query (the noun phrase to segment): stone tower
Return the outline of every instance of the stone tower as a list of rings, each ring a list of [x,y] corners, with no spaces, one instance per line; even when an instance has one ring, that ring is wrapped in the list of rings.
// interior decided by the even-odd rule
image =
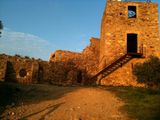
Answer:
[[[106,5],[102,19],[101,27],[100,46],[100,47],[99,70],[102,71],[102,72],[97,75],[99,79],[99,83],[104,85],[109,84],[126,85],[130,84],[134,85],[137,84],[135,80],[135,78],[132,74],[132,69],[135,63],[144,61],[146,59],[151,55],[158,55],[160,52],[160,48],[158,24],[158,4],[156,3],[143,1],[139,2],[138,1],[134,2],[131,0],[129,2],[116,0],[112,1],[108,0]],[[128,61],[123,65],[120,62],[121,66],[115,70],[110,74],[105,76],[103,73],[103,69],[113,63],[113,62],[126,55],[127,54],[129,54],[134,58]],[[141,55],[138,57],[136,56]]]

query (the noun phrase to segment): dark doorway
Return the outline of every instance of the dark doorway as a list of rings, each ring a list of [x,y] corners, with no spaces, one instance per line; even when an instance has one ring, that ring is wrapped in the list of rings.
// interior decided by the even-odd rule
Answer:
[[[127,34],[127,53],[137,53],[137,34]]]
[[[41,83],[43,80],[43,67],[41,66],[39,66],[38,77],[38,81]]]
[[[82,72],[80,71],[78,71],[77,76],[77,83],[81,83],[82,81]]]

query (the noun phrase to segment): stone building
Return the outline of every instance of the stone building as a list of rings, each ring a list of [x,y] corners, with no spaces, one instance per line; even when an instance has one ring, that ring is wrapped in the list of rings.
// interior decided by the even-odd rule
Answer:
[[[106,5],[102,19],[101,28],[101,32],[100,39],[91,37],[90,41],[90,45],[85,48],[81,53],[72,52],[70,51],[58,50],[50,55],[49,61],[44,61],[26,58],[24,58],[17,56],[9,56],[1,54],[0,57],[0,81],[4,81],[24,83],[47,83],[59,85],[71,85],[75,84],[82,85],[89,84],[112,85],[135,86],[139,85],[136,80],[132,73],[132,69],[137,62],[142,62],[147,59],[151,55],[155,55],[160,57],[160,45],[158,25],[158,5],[157,3],[141,1],[142,2],[134,1],[130,0],[129,2],[125,1],[117,0],[108,0]]]
[[[96,82],[94,81],[90,81],[89,79],[98,72],[98,68],[99,48],[99,39],[95,38],[91,38],[91,44],[84,49],[82,53],[74,53],[76,52],[57,50],[55,53],[51,54],[50,59],[49,61],[44,61],[40,60],[32,59],[26,56],[27,57],[22,57],[18,55],[12,56],[7,55],[3,54],[0,54],[0,81],[5,82],[14,82],[26,84],[37,83],[48,83],[58,85],[71,85],[76,84],[80,85],[87,84],[93,84]]]
[[[98,58],[98,62],[95,62],[96,66],[98,66],[98,72],[93,72],[97,67],[91,69],[92,64],[88,63],[92,62],[83,57],[83,52],[80,56],[76,55],[73,55],[80,60],[80,65],[86,72],[90,71],[89,74],[89,79],[85,79],[86,81],[90,80],[91,83],[97,81],[97,84],[106,85],[124,85],[129,86],[127,85],[137,86],[138,84],[135,77],[132,73],[132,69],[137,62],[142,62],[147,59],[151,55],[160,56],[160,43],[159,39],[158,20],[158,4],[156,3],[143,1],[143,0],[139,1],[131,0],[127,2],[127,0],[123,1],[119,0],[108,0],[106,5],[102,19],[100,41],[97,41],[97,45],[99,49],[95,49],[98,51],[94,51],[94,56],[96,61]],[[50,57],[50,61],[55,60],[61,56],[64,60],[64,50],[62,57],[59,53],[58,51]],[[85,69],[85,64],[89,64],[89,65],[88,69]],[[86,61],[86,63],[82,64],[82,61]],[[75,62],[76,65],[79,62]]]
[[[115,0],[113,1],[108,0],[106,5],[102,19],[101,29],[100,44],[100,48],[99,69],[103,71],[97,75],[99,84],[108,85],[106,84],[129,85],[135,85],[136,82],[132,73],[132,69],[135,63],[144,61],[146,59],[151,55],[159,56],[160,50],[159,34],[158,25],[158,5],[157,3],[141,1],[142,2],[132,2],[132,0],[128,2]]]

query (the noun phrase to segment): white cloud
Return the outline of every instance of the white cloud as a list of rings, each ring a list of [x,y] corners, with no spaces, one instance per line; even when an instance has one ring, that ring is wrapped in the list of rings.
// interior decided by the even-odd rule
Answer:
[[[51,51],[50,52],[52,46],[51,45],[48,41],[41,38],[37,36],[31,34],[19,32],[15,32],[10,30],[11,29],[6,28],[2,33],[2,37],[0,39],[0,53],[4,53],[13,55],[15,54],[19,54],[24,56],[28,56],[37,58],[41,58],[47,60],[48,60],[49,55]]]

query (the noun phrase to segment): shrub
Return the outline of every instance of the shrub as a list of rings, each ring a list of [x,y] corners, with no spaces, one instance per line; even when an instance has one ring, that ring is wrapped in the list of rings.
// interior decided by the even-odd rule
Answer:
[[[15,54],[15,58],[16,57],[22,58],[22,56],[18,54]]]
[[[143,63],[138,63],[134,66],[133,70],[133,74],[137,77],[137,81],[140,83],[144,83],[148,85],[149,86],[153,85],[158,84],[160,83],[160,60],[159,58],[154,56],[150,56],[150,58],[146,61]]]

